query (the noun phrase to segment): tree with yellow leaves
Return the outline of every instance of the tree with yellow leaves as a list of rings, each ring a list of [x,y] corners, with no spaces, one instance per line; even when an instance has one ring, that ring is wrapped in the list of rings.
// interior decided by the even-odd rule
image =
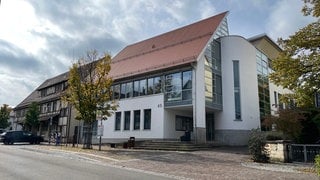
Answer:
[[[91,148],[92,140],[92,133],[93,125],[97,118],[97,111],[106,117],[111,116],[113,112],[118,108],[117,104],[111,100],[111,93],[112,95],[111,86],[113,81],[109,74],[111,67],[111,56],[108,54],[106,54],[101,58],[98,57],[98,53],[95,49],[91,51],[88,51],[85,57],[80,58],[77,62],[73,64],[69,71],[68,88],[65,95],[64,95],[63,99],[71,104],[78,111],[76,118],[78,120],[82,120],[84,123],[84,134],[85,140],[83,148],[87,149]]]

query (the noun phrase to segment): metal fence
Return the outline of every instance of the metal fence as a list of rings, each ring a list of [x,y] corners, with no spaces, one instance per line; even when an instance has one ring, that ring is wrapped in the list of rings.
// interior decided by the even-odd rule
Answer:
[[[296,162],[313,163],[314,161],[314,159],[317,154],[320,154],[320,145],[316,144],[293,144],[289,145],[289,157],[292,162]]]

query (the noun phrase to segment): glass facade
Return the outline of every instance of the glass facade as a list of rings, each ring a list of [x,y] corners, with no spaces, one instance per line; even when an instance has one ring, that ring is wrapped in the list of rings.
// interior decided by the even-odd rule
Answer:
[[[269,61],[267,57],[263,53],[258,50],[257,49],[256,56],[257,71],[258,81],[258,87],[259,99],[260,117],[262,118],[267,115],[270,115],[271,111],[270,104],[269,82],[268,76],[269,72]]]
[[[205,51],[204,57],[205,59],[205,93],[206,103],[210,106],[212,106],[221,109],[222,107],[222,88],[221,67],[221,61],[220,46],[220,42],[216,40],[213,40],[208,46]]]

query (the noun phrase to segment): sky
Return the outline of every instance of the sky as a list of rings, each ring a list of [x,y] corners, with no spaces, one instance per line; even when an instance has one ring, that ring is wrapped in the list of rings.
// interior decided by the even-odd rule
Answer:
[[[303,0],[179,0],[48,0],[0,0],[0,105],[7,104],[12,107],[16,106],[47,79],[68,71],[69,67],[89,50],[95,49],[102,53],[106,52],[114,56],[126,46],[181,27],[229,10],[228,20],[229,34],[242,36],[246,38],[265,33],[275,41],[280,37],[286,38],[306,25],[314,21],[313,17],[304,17],[301,12]]]

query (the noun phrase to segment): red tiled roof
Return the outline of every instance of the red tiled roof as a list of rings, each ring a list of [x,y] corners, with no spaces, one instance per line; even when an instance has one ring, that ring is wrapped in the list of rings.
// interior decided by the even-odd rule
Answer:
[[[163,34],[137,43],[127,46],[115,56],[112,60],[111,70],[110,75],[115,79],[117,79],[133,75],[136,75],[153,71],[167,68],[189,63],[195,62],[200,53],[228,12],[225,12],[220,14],[183,27]]]

